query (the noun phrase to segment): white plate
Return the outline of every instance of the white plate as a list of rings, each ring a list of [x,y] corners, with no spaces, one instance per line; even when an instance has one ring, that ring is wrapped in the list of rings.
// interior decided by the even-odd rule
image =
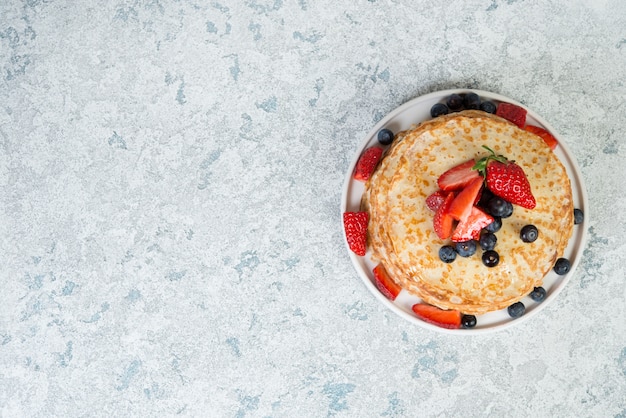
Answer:
[[[353,159],[346,176],[342,194],[341,213],[348,211],[359,211],[361,198],[364,191],[364,184],[352,178],[355,166],[363,150],[374,145],[380,145],[377,140],[377,134],[383,127],[397,133],[423,121],[431,119],[430,110],[435,103],[445,103],[446,98],[455,93],[466,93],[473,92],[479,95],[483,101],[506,102],[518,105],[527,110],[527,124],[540,126],[549,131],[560,143],[554,151],[566,169],[572,185],[574,207],[582,210],[585,217],[583,224],[575,225],[573,234],[563,256],[571,261],[571,268],[568,274],[560,276],[552,271],[544,278],[543,285],[547,292],[547,298],[539,304],[526,296],[522,301],[526,307],[526,313],[521,317],[513,320],[505,309],[477,316],[477,326],[471,329],[446,329],[424,322],[413,314],[412,306],[421,300],[403,290],[393,302],[388,299],[375,287],[372,270],[375,266],[368,251],[364,257],[358,256],[348,249],[353,265],[367,287],[381,303],[402,317],[413,323],[426,328],[452,334],[472,334],[489,332],[503,329],[522,322],[534,316],[554,300],[575,272],[583,253],[587,236],[587,225],[590,219],[589,215],[587,196],[580,169],[563,138],[541,117],[532,110],[513,100],[498,94],[480,90],[454,89],[435,92],[413,99],[394,110],[375,125],[362,142]]]

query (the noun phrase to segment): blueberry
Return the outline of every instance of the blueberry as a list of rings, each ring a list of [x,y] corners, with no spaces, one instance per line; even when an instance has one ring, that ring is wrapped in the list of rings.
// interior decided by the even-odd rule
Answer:
[[[487,232],[480,235],[479,244],[482,249],[486,251],[491,250],[493,250],[497,242],[497,238],[495,234],[490,232]]]
[[[509,202],[500,197],[494,197],[488,202],[487,209],[491,215],[496,216],[503,218],[507,218],[511,216],[513,212],[513,205]]]
[[[530,294],[531,299],[536,302],[542,302],[545,298],[547,293],[545,289],[542,287],[536,287],[532,290]]]
[[[494,267],[498,265],[499,261],[499,255],[496,251],[492,250],[488,250],[488,251],[483,252],[482,257],[483,264],[488,267]]]
[[[462,108],[464,100],[463,99],[459,94],[452,94],[448,97],[447,101],[447,105],[449,109],[454,111]]]
[[[571,265],[569,260],[565,258],[558,258],[556,262],[553,269],[559,275],[564,275],[568,273],[570,269]]]
[[[446,246],[442,246],[439,250],[439,256],[441,260],[442,261],[446,263],[450,263],[454,261],[457,253],[453,247],[449,245],[444,245]]]
[[[508,314],[513,318],[518,318],[525,314],[525,305],[521,302],[516,302],[508,307]]]
[[[480,110],[484,111],[488,113],[495,114],[497,109],[497,107],[493,102],[489,101],[485,101],[480,104]]]
[[[502,221],[500,217],[498,216],[494,216],[494,221],[490,224],[488,225],[484,228],[486,231],[494,233],[500,230],[502,226]]]
[[[388,129],[384,128],[379,131],[377,136],[378,142],[382,145],[389,145],[393,142],[394,138],[394,135],[392,131]]]
[[[535,225],[526,225],[521,229],[520,234],[520,238],[521,238],[523,242],[530,243],[534,242],[538,237],[538,231]]]
[[[457,242],[455,247],[458,254],[459,255],[463,257],[469,257],[475,254],[477,248],[476,243],[476,241],[472,240],[468,240],[470,241],[461,242]]]
[[[475,93],[469,93],[465,95],[464,100],[464,105],[466,109],[479,109],[480,105],[480,97]]]
[[[575,210],[574,208],[574,224],[577,225],[583,223],[584,219],[584,214],[582,210],[576,208]]]
[[[483,208],[487,208],[488,203],[494,196],[492,192],[488,189],[487,188],[483,188],[480,199],[479,198],[478,206],[482,207]]]
[[[449,109],[446,105],[441,103],[436,103],[438,104],[433,105],[431,109],[431,116],[434,118],[443,115],[445,115],[449,113]]]
[[[477,316],[471,315],[462,315],[461,320],[461,324],[463,328],[471,328],[475,327],[477,322],[476,317]]]

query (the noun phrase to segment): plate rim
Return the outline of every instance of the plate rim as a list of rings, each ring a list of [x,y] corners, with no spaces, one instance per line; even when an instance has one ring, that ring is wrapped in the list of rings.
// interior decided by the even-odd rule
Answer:
[[[590,218],[588,196],[581,170],[573,154],[561,135],[540,115],[520,102],[498,93],[478,89],[466,88],[456,88],[434,91],[411,99],[397,107],[380,119],[367,133],[360,142],[344,178],[341,197],[340,214],[343,240],[351,261],[352,266],[370,292],[387,308],[406,320],[423,328],[450,335],[470,335],[489,334],[507,329],[525,322],[534,317],[546,308],[563,290],[576,272],[587,244],[588,226]],[[352,177],[358,158],[366,147],[370,144],[379,130],[392,121],[400,114],[422,102],[437,98],[441,99],[455,93],[477,93],[481,98],[514,104],[525,109],[531,117],[540,124],[556,138],[573,172],[570,176],[570,183],[574,182],[571,175],[575,176],[580,202],[584,211],[584,221],[578,244],[580,255],[573,260],[570,270],[563,278],[560,284],[554,288],[543,302],[538,304],[532,309],[519,318],[507,320],[506,322],[482,328],[462,329],[448,329],[426,322],[402,309],[382,294],[369,277],[365,277],[357,266],[360,262],[360,258],[350,250],[343,227],[343,214],[347,209],[348,192],[353,181]],[[429,119],[415,121],[416,125]],[[562,163],[562,158],[557,156]]]

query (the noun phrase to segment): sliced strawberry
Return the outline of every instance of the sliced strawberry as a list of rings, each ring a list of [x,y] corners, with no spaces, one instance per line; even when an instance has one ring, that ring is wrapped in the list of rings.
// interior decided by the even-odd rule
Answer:
[[[528,209],[532,209],[536,206],[536,202],[531,190],[530,184],[522,168],[512,161],[503,162],[492,160],[487,163],[486,170],[486,185],[492,193],[512,203]]]
[[[433,220],[433,227],[438,237],[443,240],[449,238],[452,233],[453,229],[453,223],[454,219],[450,216],[449,211],[450,206],[454,198],[454,192],[449,192],[444,201],[438,209],[435,214]]]
[[[449,209],[449,214],[455,219],[464,222],[470,214],[483,185],[483,177],[478,177],[466,186],[454,199]]]
[[[427,207],[431,210],[435,212],[437,211],[437,210],[445,200],[447,193],[441,190],[438,190],[426,198],[426,203]]]
[[[438,179],[439,188],[445,191],[457,190],[461,189],[475,179],[480,176],[477,171],[472,169],[476,163],[473,159],[450,169],[443,173]]]
[[[412,306],[413,312],[421,319],[426,322],[445,328],[452,329],[456,329],[460,328],[461,322],[461,312],[454,310],[443,310],[434,306],[422,303],[419,303]]]
[[[401,288],[389,275],[385,268],[382,264],[378,264],[373,270],[375,280],[375,284],[378,289],[390,300],[394,301],[402,289]]]
[[[545,129],[532,125],[526,125],[524,128],[525,130],[534,134],[542,138],[552,151],[557,147],[558,143],[557,139]]]
[[[356,165],[354,175],[353,174],[354,179],[361,181],[367,181],[373,172],[381,158],[383,151],[383,149],[379,147],[371,147],[366,149],[360,157]]]
[[[455,242],[462,242],[472,240],[472,239],[477,240],[480,238],[480,233],[482,229],[494,221],[493,217],[487,214],[477,207],[473,206],[470,214],[465,221],[459,222],[453,232],[451,239]]]
[[[496,115],[501,117],[517,125],[518,127],[523,128],[526,121],[527,111],[523,108],[519,106],[509,103],[500,103],[497,108]]]
[[[367,234],[367,229],[369,218],[369,214],[366,212],[344,212],[343,215],[344,228],[347,241],[350,249],[356,254],[360,256],[364,256],[366,252]]]

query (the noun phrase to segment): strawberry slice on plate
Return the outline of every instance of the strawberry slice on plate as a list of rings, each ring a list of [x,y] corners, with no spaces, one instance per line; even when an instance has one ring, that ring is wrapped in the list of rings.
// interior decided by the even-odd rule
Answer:
[[[378,264],[373,270],[375,280],[375,284],[382,294],[393,302],[401,291],[401,287],[395,283],[388,273],[385,268],[382,264]]]
[[[383,149],[379,147],[370,147],[364,151],[357,162],[353,176],[355,180],[363,181],[363,182],[367,181],[373,172],[381,158],[383,153]]]
[[[343,215],[344,228],[347,242],[349,247],[356,255],[363,256],[366,254],[367,235],[367,229],[369,218],[369,213],[365,212],[344,212]]]
[[[518,127],[523,128],[526,122],[527,111],[523,108],[519,106],[509,103],[500,103],[497,108],[496,115],[501,117],[517,125]]]
[[[475,162],[473,159],[451,168],[442,174],[437,180],[439,188],[445,191],[458,190],[463,188],[472,181],[480,176],[479,172],[473,169]]]
[[[462,222],[466,220],[472,211],[474,205],[483,186],[483,177],[478,177],[466,186],[454,199],[449,209],[449,213],[453,218]]]
[[[444,310],[428,304],[419,303],[412,306],[413,312],[421,319],[426,322],[445,328],[452,329],[456,329],[460,328],[461,322],[461,314],[459,311],[451,310]]]
[[[526,125],[524,128],[525,130],[534,134],[542,138],[547,145],[553,150],[557,147],[558,143],[557,139],[551,134],[546,130],[540,127],[532,125]]]

